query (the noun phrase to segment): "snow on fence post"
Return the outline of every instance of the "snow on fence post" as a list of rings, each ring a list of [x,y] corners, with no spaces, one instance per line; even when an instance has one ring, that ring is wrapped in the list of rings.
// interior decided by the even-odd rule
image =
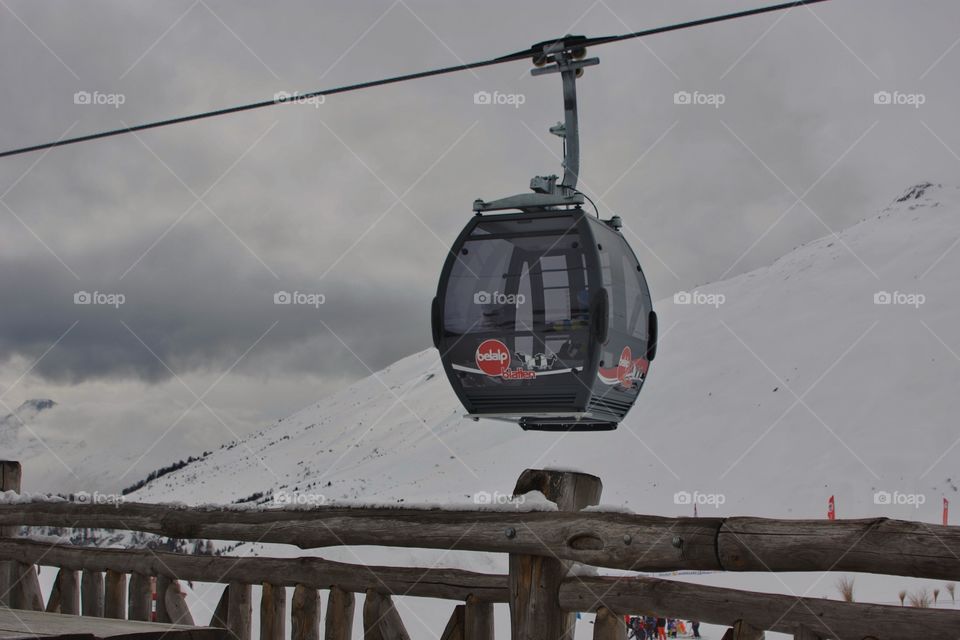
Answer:
[[[1,561],[0,566],[0,606],[10,606],[17,598],[14,576],[16,571],[14,562]],[[21,467],[19,462],[11,461],[0,461],[0,491],[11,491],[19,493],[21,489]],[[15,536],[18,528],[13,525],[8,526],[0,526],[0,537],[11,537]]]
[[[605,607],[601,607],[597,610],[594,625],[593,640],[627,640],[627,628],[623,616],[615,613]]]
[[[12,461],[0,460],[0,491],[12,491],[20,494],[21,486],[22,468],[20,462]],[[0,534],[4,537],[9,537],[15,534],[17,529],[14,525],[9,527],[0,527]]]
[[[260,609],[260,640],[286,640],[286,591],[284,586],[263,582]]]
[[[571,563],[554,557],[514,554],[509,555],[509,567],[511,637],[515,640],[572,640],[575,627],[575,614],[563,612],[558,597],[560,585],[570,569]],[[540,491],[547,499],[556,503],[559,511],[575,512],[599,503],[603,482],[596,476],[577,472],[527,469],[519,476],[513,495],[518,497],[533,491]],[[504,534],[511,539],[521,533],[516,528],[508,527]]]
[[[104,588],[104,617],[115,619],[125,619],[127,607],[127,577],[126,573],[112,570],[107,570],[105,575]]]
[[[325,625],[325,640],[350,640],[352,635],[355,605],[355,597],[353,593],[346,591],[336,586],[330,588]]]
[[[135,572],[130,576],[129,587],[128,620],[147,621],[151,620],[152,606],[152,582],[150,576]]]

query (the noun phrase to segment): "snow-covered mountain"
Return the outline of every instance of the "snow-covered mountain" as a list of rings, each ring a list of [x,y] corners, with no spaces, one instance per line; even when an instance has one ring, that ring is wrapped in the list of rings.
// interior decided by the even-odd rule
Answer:
[[[57,403],[50,399],[30,399],[25,401],[10,413],[0,417],[0,450],[7,459],[22,460],[32,457],[44,449],[42,443],[30,433],[32,426],[40,415],[56,407]]]
[[[55,407],[57,403],[50,399],[31,399],[24,402],[12,412],[0,418],[0,437],[8,438],[14,435],[22,428],[24,424],[34,419],[41,413]]]
[[[131,497],[140,501],[230,502],[329,501],[465,503],[509,493],[524,467],[570,467],[599,475],[604,481],[603,502],[645,513],[692,516],[692,501],[700,501],[699,515],[825,517],[828,496],[836,495],[838,518],[886,515],[939,523],[942,497],[957,498],[960,428],[960,286],[960,189],[924,183],[910,188],[889,207],[848,228],[795,249],[770,266],[660,300],[661,346],[639,401],[618,431],[593,434],[527,433],[508,423],[466,420],[432,349],[413,355],[261,431],[150,481]],[[397,564],[436,563],[478,570],[505,570],[505,558],[470,554],[376,549],[323,549],[330,559]],[[837,597],[831,578],[798,576],[717,576],[713,583]],[[892,603],[899,588],[912,583],[898,578],[871,577],[861,583],[859,598]],[[269,553],[300,553],[271,547]],[[743,238],[745,250],[755,238]]]
[[[960,358],[959,250],[951,250],[960,238],[960,190],[925,183],[911,188],[886,209],[848,229],[799,247],[768,267],[691,291],[691,304],[677,304],[672,296],[655,305],[661,317],[661,349],[637,406],[616,432],[595,434],[536,434],[501,422],[465,420],[432,349],[411,356],[247,438],[153,482],[135,494],[138,499],[228,503],[258,493],[315,494],[316,499],[379,501],[470,501],[477,492],[508,492],[523,467],[556,466],[581,469],[603,477],[605,502],[660,514],[690,514],[691,505],[674,503],[676,492],[724,495],[722,506],[701,505],[700,513],[823,516],[828,496],[835,493],[840,517],[888,514],[938,521],[941,495],[956,494]],[[924,493],[925,503],[919,506],[875,504],[874,492]]]

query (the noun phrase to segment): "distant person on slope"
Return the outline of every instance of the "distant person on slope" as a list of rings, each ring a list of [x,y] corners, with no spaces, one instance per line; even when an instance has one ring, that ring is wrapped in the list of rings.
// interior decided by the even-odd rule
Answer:
[[[656,621],[657,632],[657,636],[658,640],[666,640],[666,618],[658,617]]]
[[[650,639],[653,640],[657,637],[657,618],[654,616],[648,616],[646,620],[647,634]]]
[[[693,631],[693,638],[701,638],[699,631],[700,623],[699,621],[691,621],[691,627]]]
[[[642,619],[639,617],[635,616],[630,618],[629,625],[629,638],[639,640],[647,640],[647,636]]]

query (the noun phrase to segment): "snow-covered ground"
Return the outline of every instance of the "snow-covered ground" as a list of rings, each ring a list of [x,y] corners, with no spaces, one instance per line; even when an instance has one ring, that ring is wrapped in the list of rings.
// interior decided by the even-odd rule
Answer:
[[[908,190],[901,200],[852,227],[795,249],[768,267],[695,289],[701,299],[723,304],[675,304],[672,293],[656,305],[661,325],[660,349],[638,403],[617,431],[597,434],[537,434],[500,422],[466,420],[432,349],[408,357],[322,401],[143,487],[134,500],[231,503],[261,492],[288,500],[461,503],[509,494],[519,473],[526,467],[574,468],[599,475],[604,481],[603,503],[644,513],[692,516],[686,494],[700,500],[699,515],[750,515],[780,517],[825,517],[828,497],[835,494],[838,518],[888,516],[939,523],[942,497],[957,498],[960,391],[960,248],[960,188],[931,185]],[[364,548],[322,550],[321,555],[343,561],[432,566],[436,563],[483,571],[505,571],[506,558],[481,554]],[[704,583],[837,598],[834,575],[738,575],[678,576]],[[415,637],[438,635],[450,610],[450,604],[403,599],[401,610]],[[865,575],[857,577],[857,599],[893,603],[900,588],[941,587],[941,601],[950,599],[939,583]],[[212,608],[218,596],[198,591],[199,599]],[[506,632],[506,609],[498,609],[498,628]],[[256,553],[297,553],[258,547]],[[720,637],[719,629],[707,629],[707,637]],[[254,552],[248,544],[237,552]]]

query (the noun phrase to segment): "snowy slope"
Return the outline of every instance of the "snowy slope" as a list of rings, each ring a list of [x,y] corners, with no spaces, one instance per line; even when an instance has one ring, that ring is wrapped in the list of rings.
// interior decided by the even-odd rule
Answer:
[[[526,467],[574,467],[603,477],[603,503],[664,515],[692,515],[692,506],[675,502],[678,491],[722,496],[700,506],[700,514],[824,517],[829,495],[836,494],[838,517],[888,515],[939,523],[941,496],[956,497],[960,396],[960,307],[957,303],[960,261],[960,188],[919,185],[886,209],[845,230],[799,247],[768,267],[696,289],[724,304],[675,304],[672,295],[657,305],[663,340],[638,404],[617,431],[597,434],[536,434],[501,422],[465,420],[432,349],[404,359],[341,392],[148,485],[133,497],[143,501],[234,502],[259,492],[316,501],[415,502],[471,502],[478,492],[509,494],[517,475]],[[471,554],[331,549],[322,553],[329,558],[389,563],[434,562],[481,570],[504,569],[504,559]],[[905,580],[876,578],[862,584],[870,599],[889,602]],[[792,576],[789,588],[836,596],[831,577]],[[715,583],[758,585],[778,591],[788,588],[780,577],[716,577]],[[920,506],[876,504],[876,491],[922,495]],[[875,295],[887,291],[895,301],[923,304],[875,304]]]
[[[930,495],[917,515],[931,521],[939,516],[938,496],[957,492],[951,481],[960,451],[955,449],[960,369],[960,305],[956,304],[960,251],[948,251],[960,236],[960,189],[930,186],[853,227],[798,248],[769,267],[697,289],[700,293],[723,295],[723,305],[679,305],[671,297],[657,304],[662,330],[660,353],[637,405],[616,433],[558,435],[527,433],[505,423],[465,421],[432,349],[409,357],[327,399],[146,487],[137,498],[229,502],[260,491],[314,492],[330,500],[470,501],[477,491],[509,491],[518,473],[527,466],[557,466],[594,472],[605,480],[604,501],[648,512],[687,514],[690,507],[673,504],[675,491],[724,493],[723,513],[822,516],[828,495],[837,494],[839,515],[853,518],[892,510],[873,504],[874,490],[920,491]],[[879,291],[924,294],[922,306],[873,304]]]

